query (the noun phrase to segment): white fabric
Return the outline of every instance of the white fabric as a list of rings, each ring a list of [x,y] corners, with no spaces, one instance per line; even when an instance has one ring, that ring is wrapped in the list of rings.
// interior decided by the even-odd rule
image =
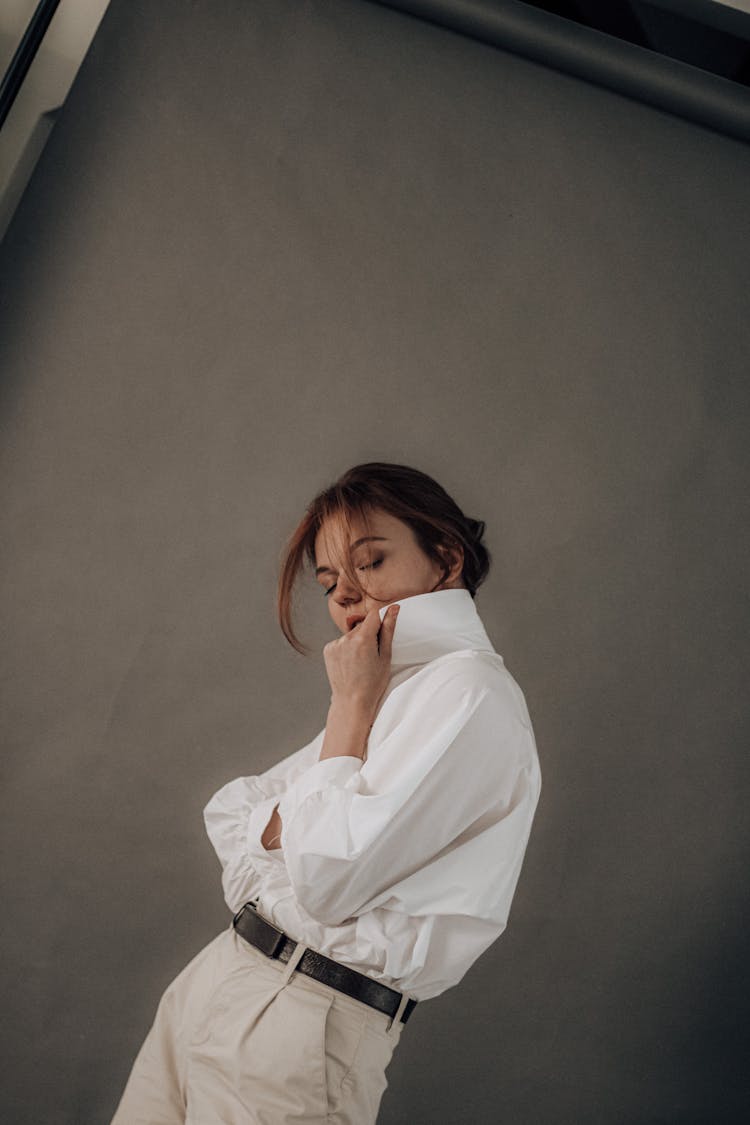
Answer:
[[[505,928],[540,792],[541,778],[534,735],[524,695],[490,641],[467,589],[448,589],[401,599],[392,647],[391,678],[369,734],[366,760],[347,755],[318,761],[326,728],[310,742],[263,774],[233,780],[217,791],[204,810],[205,827],[222,864],[224,896],[231,911],[256,898],[260,911],[294,939],[421,1001],[453,987]],[[280,846],[266,851],[260,838],[277,803],[283,825]]]

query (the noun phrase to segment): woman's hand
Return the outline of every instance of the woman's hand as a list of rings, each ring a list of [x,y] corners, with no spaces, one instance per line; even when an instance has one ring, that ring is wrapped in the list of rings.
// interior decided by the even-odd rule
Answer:
[[[343,702],[356,707],[372,717],[389,682],[392,642],[399,605],[391,605],[380,623],[378,607],[371,609],[364,619],[349,632],[325,645],[323,652],[326,670],[332,692],[331,703]]]

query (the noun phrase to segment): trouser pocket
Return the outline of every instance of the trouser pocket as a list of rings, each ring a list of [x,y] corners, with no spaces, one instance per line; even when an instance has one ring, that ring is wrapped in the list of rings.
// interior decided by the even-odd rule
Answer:
[[[328,993],[297,987],[295,976],[287,983],[255,978],[246,972],[232,975],[217,992],[188,1051],[187,1104],[186,1125],[277,1125],[281,1121],[325,1122],[328,1111],[327,1020],[333,997]]]

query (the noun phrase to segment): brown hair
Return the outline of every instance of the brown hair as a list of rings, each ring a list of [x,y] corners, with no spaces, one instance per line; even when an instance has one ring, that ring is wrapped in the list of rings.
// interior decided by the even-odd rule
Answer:
[[[464,557],[461,578],[472,597],[488,574],[492,556],[481,541],[485,527],[484,521],[467,518],[448,493],[429,475],[407,466],[383,462],[370,462],[351,467],[338,480],[318,493],[308,506],[305,515],[289,539],[282,553],[278,589],[278,617],[283,634],[292,646],[305,656],[309,651],[297,638],[292,623],[292,597],[294,585],[304,564],[315,567],[315,539],[324,521],[332,516],[346,529],[348,543],[352,516],[357,516],[368,526],[368,513],[377,507],[394,516],[411,527],[419,545],[426,555],[442,567],[442,576],[438,583],[444,581],[450,571],[450,560],[445,557],[451,548],[462,547]],[[358,590],[362,587],[351,566],[350,558],[340,563],[346,575]]]

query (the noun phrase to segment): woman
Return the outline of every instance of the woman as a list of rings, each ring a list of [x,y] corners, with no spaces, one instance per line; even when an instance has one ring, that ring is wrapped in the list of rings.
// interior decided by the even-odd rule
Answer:
[[[304,653],[290,619],[293,587],[305,562],[312,566],[339,636],[322,649],[331,692],[325,727],[311,742],[264,773],[228,782],[203,811],[207,832],[222,864],[224,894],[235,919],[167,987],[111,1125],[331,1123],[365,1125],[376,1121],[390,1059],[415,1005],[453,986],[505,928],[540,790],[540,775],[534,736],[523,694],[485,633],[473,599],[490,566],[481,522],[467,518],[435,480],[411,467],[378,462],[355,466],[313,500],[287,546],[279,578],[278,607],[281,630],[294,648]]]

